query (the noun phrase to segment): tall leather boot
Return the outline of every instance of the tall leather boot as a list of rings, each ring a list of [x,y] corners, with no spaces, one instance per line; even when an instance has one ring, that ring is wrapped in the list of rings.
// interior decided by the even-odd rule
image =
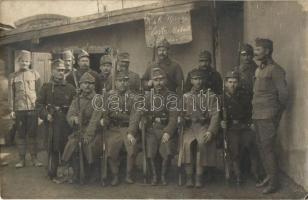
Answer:
[[[186,179],[186,187],[193,187],[193,168],[192,164],[187,164],[185,165]]]
[[[36,139],[34,138],[29,138],[29,140],[28,145],[31,156],[31,159],[33,166],[37,167],[41,167],[43,166],[42,162],[40,162],[37,158],[37,146]]]
[[[168,159],[164,159],[162,162],[161,177],[161,181],[162,185],[166,185],[168,184],[166,180],[166,175],[168,164]]]
[[[126,177],[125,179],[126,183],[131,184],[135,183],[134,182],[132,178],[132,172],[134,163],[134,159],[133,156],[127,156],[127,164],[126,173]]]
[[[15,167],[17,168],[21,168],[25,166],[25,162],[26,150],[26,140],[22,138],[18,138],[17,141],[17,146],[19,153],[19,160],[16,164]]]
[[[153,185],[157,185],[157,175],[155,163],[152,157],[150,160],[150,161],[152,173],[152,177],[151,184]]]
[[[236,184],[239,185],[242,183],[241,179],[241,175],[239,165],[237,161],[233,161],[233,167],[236,178]]]
[[[118,161],[115,160],[111,158],[110,157],[109,162],[110,168],[112,172],[112,176],[113,176],[111,183],[112,186],[115,186],[119,184],[119,175],[118,177],[119,171],[119,166]]]

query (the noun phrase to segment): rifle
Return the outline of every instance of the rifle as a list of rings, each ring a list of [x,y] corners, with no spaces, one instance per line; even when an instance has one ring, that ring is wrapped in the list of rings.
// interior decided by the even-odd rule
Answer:
[[[224,165],[225,177],[227,181],[230,179],[230,154],[228,142],[227,127],[223,127],[223,145]],[[223,79],[223,86],[222,103],[222,116],[224,121],[227,122],[227,112],[225,104],[225,84]]]
[[[74,69],[73,72],[73,76],[76,87],[77,93],[77,100],[78,112],[79,116],[78,117],[79,121],[77,131],[78,129],[78,142],[79,160],[79,172],[80,184],[82,184],[84,183],[85,175],[84,166],[83,149],[82,135],[81,131],[82,115],[81,107],[80,102],[80,91],[81,93],[79,86],[76,75]]]
[[[147,174],[148,170],[147,161],[146,142],[146,132],[145,127],[146,121],[145,116],[142,115],[141,124],[141,128],[142,144],[143,161],[143,169],[144,183],[147,183],[147,176],[148,178]],[[142,95],[143,93],[142,80],[139,81],[141,81],[140,84],[140,89]]]
[[[102,140],[102,153],[100,157],[101,167],[101,176],[100,178],[102,187],[103,186],[105,186],[105,181],[107,177],[107,163],[106,146],[106,139],[105,134],[103,131]],[[104,84],[104,87],[102,91],[103,98],[103,102],[105,105],[107,92],[106,94],[106,88]]]
[[[178,170],[178,185],[181,186],[182,184],[182,164],[183,150],[183,141],[184,121],[184,117],[182,116],[181,115],[183,112],[183,110],[180,115],[178,119],[178,124],[179,124],[178,128],[179,140],[179,146],[178,163],[177,162]],[[183,92],[183,79],[182,81],[182,94]],[[183,96],[182,98],[184,98]]]
[[[53,155],[52,157],[53,141],[54,132],[53,123],[51,122],[47,122],[48,124],[48,150],[48,176],[51,178],[54,174],[53,175],[52,163]],[[53,105],[49,105],[49,103],[46,107],[47,113],[52,115],[52,117],[54,117],[55,109],[54,110]],[[51,91],[52,95],[52,104],[54,104],[54,85],[52,82],[52,87]]]
[[[118,60],[117,56],[118,54],[118,50],[116,50],[112,49],[112,57],[113,55],[112,64],[112,90],[115,90],[115,81],[117,70],[117,66]]]
[[[152,61],[154,63],[156,59],[156,49],[157,35],[154,35],[154,43],[153,48]]]

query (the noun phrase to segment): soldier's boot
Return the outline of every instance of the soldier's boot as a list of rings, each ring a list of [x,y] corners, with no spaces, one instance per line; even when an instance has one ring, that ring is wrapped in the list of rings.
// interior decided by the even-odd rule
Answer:
[[[131,184],[135,183],[134,182],[134,180],[132,178],[132,173],[134,162],[133,163],[133,158],[128,156],[127,157],[127,168],[126,177],[125,179],[126,183]]]
[[[31,159],[33,166],[37,167],[41,167],[43,166],[42,162],[40,162],[37,158],[37,150],[36,139],[34,138],[29,138],[29,142],[28,145],[31,156]]]
[[[157,185],[157,175],[155,163],[153,159],[151,157],[150,161],[152,173],[152,176],[151,185]]]
[[[25,155],[20,155],[20,159],[19,160],[16,164],[15,166],[16,168],[20,168],[25,167]]]
[[[186,166],[185,164],[185,170],[187,179],[186,177],[186,187],[190,187],[189,188],[194,186],[193,183],[193,176],[192,178],[193,174],[193,166],[191,164],[187,164]]]
[[[117,161],[111,158],[110,157],[109,162],[110,167],[112,174],[112,178],[111,185],[114,186],[115,186],[119,184],[119,176],[118,178],[119,170],[119,166]]]
[[[72,156],[72,163],[71,163],[72,165],[73,173],[71,177],[68,182],[71,184],[75,183],[79,183],[79,160],[77,152],[76,154],[75,152]]]
[[[196,174],[195,185],[196,188],[201,188],[203,186],[202,183],[202,174]]]
[[[164,159],[162,162],[161,177],[161,181],[162,185],[168,185],[167,181],[166,180],[166,175],[168,164],[168,159]]]
[[[41,162],[37,159],[37,155],[35,154],[31,154],[31,157],[32,165],[36,167],[42,167],[43,166],[42,162]]]
[[[234,161],[233,164],[234,171],[236,178],[236,183],[238,186],[241,185],[242,181],[241,179],[241,175],[239,165],[237,161]]]

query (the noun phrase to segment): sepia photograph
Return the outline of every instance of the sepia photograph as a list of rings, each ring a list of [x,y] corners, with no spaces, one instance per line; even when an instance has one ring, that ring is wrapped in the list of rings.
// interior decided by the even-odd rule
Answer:
[[[76,0],[0,0],[0,199],[308,199],[308,102],[306,98],[308,94],[308,0]]]

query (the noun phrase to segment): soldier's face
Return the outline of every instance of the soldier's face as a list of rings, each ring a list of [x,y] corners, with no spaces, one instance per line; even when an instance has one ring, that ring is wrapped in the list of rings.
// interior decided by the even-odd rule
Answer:
[[[234,94],[236,90],[238,87],[238,80],[235,78],[228,78],[225,83],[226,88],[227,90],[230,94]]]
[[[269,50],[261,46],[256,46],[254,49],[254,56],[256,60],[261,61],[265,59],[269,54]]]
[[[253,59],[253,55],[246,53],[241,53],[240,58],[242,64],[249,64],[252,60]]]
[[[199,90],[200,90],[202,85],[202,81],[201,77],[194,77],[196,78],[191,78],[191,83],[194,89]]]
[[[65,69],[61,68],[54,68],[52,72],[54,77],[59,80],[63,80],[64,78]]]
[[[168,57],[168,48],[164,47],[159,47],[157,50],[158,57],[161,61],[162,60]]]
[[[74,61],[72,57],[68,57],[70,58],[65,58],[64,60],[64,64],[66,68],[66,71],[71,71],[73,67],[74,63]]]
[[[93,92],[95,87],[96,86],[92,83],[88,82],[82,82],[80,85],[80,90],[81,88],[82,92],[88,94]]]
[[[110,63],[104,63],[100,65],[100,69],[102,73],[106,76],[108,76],[111,72],[112,64]]]
[[[117,90],[120,90],[118,91],[123,92],[127,90],[128,88],[128,79],[117,79],[115,83],[116,85]]]
[[[78,64],[81,70],[85,70],[89,69],[90,63],[90,61],[88,57],[82,57],[78,60]]]
[[[30,59],[24,58],[21,57],[18,61],[20,69],[29,69],[29,68],[31,61]]]
[[[199,60],[199,67],[201,68],[205,68],[210,67],[211,63],[211,60],[208,58],[206,58],[202,60]]]
[[[125,61],[121,61],[119,62],[119,66],[118,70],[121,71],[127,71],[127,70],[129,66],[129,62]]]
[[[166,78],[162,77],[157,77],[152,79],[153,81],[153,85],[154,89],[159,90],[163,89],[165,87],[166,83]]]

